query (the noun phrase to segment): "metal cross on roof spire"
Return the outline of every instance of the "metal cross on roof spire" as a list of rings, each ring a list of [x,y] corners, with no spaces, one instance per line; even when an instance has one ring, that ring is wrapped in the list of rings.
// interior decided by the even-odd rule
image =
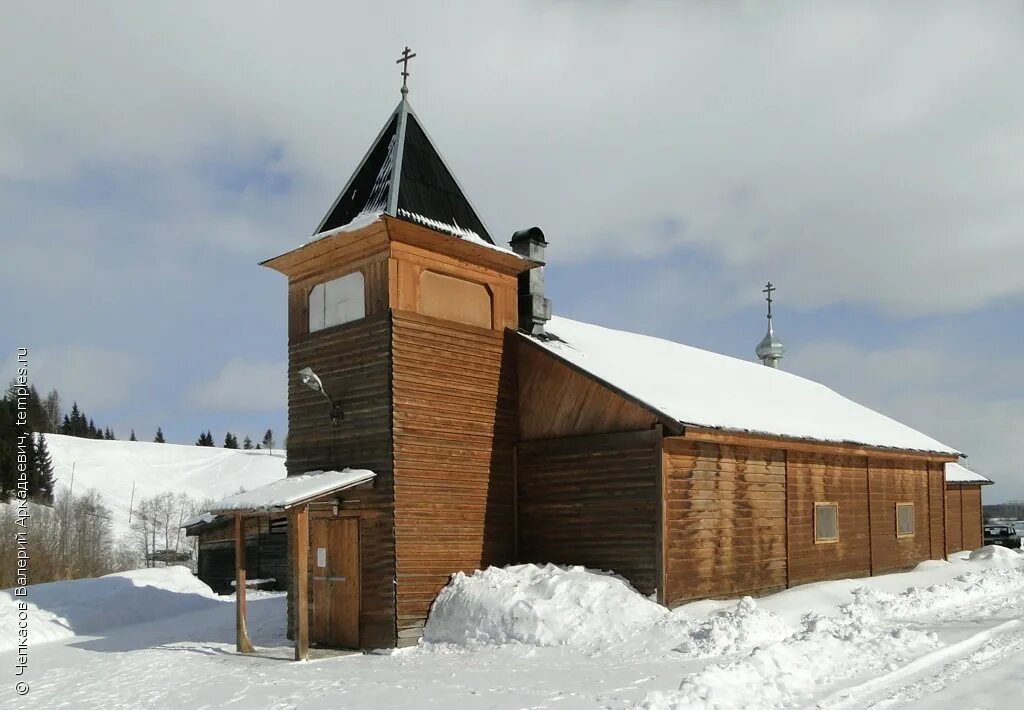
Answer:
[[[396,64],[403,64],[403,70],[401,74],[403,77],[403,83],[401,91],[404,97],[408,92],[407,83],[407,79],[409,75],[408,68],[408,62],[417,55],[411,52],[410,48],[407,45],[402,52],[402,57],[396,61]]]
[[[770,281],[766,284],[766,288],[761,291],[767,294],[766,298],[768,305],[768,312],[767,316],[770,321],[772,318],[772,312],[771,308],[773,299],[771,293],[777,290]]]

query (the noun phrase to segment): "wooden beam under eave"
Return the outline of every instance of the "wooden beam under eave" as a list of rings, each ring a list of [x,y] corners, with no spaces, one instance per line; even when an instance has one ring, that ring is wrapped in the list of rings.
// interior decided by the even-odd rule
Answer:
[[[309,646],[308,581],[309,519],[308,504],[295,508],[289,525],[295,534],[292,576],[295,592],[293,622],[293,634],[295,645],[295,660],[300,661],[308,658]]]
[[[779,449],[812,453],[870,457],[876,459],[952,462],[959,459],[959,454],[947,454],[939,452],[922,452],[874,447],[838,442],[819,442],[797,439],[779,438],[699,427],[687,426],[681,436],[668,438],[666,443],[670,445],[671,440],[714,443],[759,448]]]
[[[244,516],[238,512],[235,516],[235,550],[236,572],[236,651],[242,653],[252,653],[254,648],[248,634],[246,620],[246,558],[245,551],[246,545],[244,523]]]

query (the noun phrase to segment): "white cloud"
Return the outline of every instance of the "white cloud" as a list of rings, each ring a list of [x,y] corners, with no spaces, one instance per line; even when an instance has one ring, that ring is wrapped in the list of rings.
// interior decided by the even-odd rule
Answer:
[[[236,358],[226,363],[212,380],[197,383],[190,388],[186,396],[186,403],[199,409],[217,411],[282,411],[287,407],[286,362],[257,362]]]
[[[658,256],[684,244],[704,250],[723,267],[722,285],[737,300],[766,274],[786,285],[790,304],[808,309],[837,302],[863,303],[896,314],[960,312],[1024,294],[1024,216],[1021,212],[1024,98],[1017,86],[1024,69],[1024,43],[1019,41],[1020,5],[1007,3],[713,5],[528,3],[481,8],[478,4],[375,6],[308,2],[302,8],[225,3],[176,5],[90,3],[86,18],[78,4],[25,6],[0,31],[5,62],[0,89],[8,100],[0,140],[0,177],[37,184],[58,181],[96,164],[158,171],[182,208],[164,223],[161,237],[251,250],[293,245],[317,223],[397,98],[396,51],[380,36],[406,36],[420,55],[413,63],[412,100],[499,239],[528,223],[545,227],[553,259],[572,260],[603,253]],[[271,145],[281,148],[272,163],[302,186],[278,201],[244,194],[226,212],[209,203],[192,170],[205,155],[245,155]],[[687,227],[672,234],[646,226],[673,217]]]
[[[87,345],[48,347],[37,350],[29,343],[28,363],[30,379],[43,394],[51,389],[58,389],[66,409],[70,409],[71,403],[77,401],[90,412],[100,411],[122,405],[137,398],[139,389],[144,383],[150,372],[149,365],[136,355],[109,348]],[[16,369],[15,356],[9,356],[3,370],[12,377]]]

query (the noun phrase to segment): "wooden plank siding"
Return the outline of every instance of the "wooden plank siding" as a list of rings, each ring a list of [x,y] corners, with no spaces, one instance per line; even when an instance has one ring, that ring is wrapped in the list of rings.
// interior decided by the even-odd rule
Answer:
[[[360,529],[363,543],[361,559],[361,646],[369,648],[393,647],[395,642],[395,569],[392,423],[391,414],[391,314],[385,311],[360,320],[314,332],[292,335],[289,347],[288,395],[289,399],[288,475],[295,475],[314,470],[365,468],[377,473],[372,487],[348,491],[342,496],[339,515],[361,517]],[[301,384],[296,371],[309,366],[321,377],[326,390],[341,406],[345,417],[336,427],[329,424],[327,403],[322,396]],[[330,505],[311,508],[310,519],[334,514]],[[293,590],[289,591],[289,630],[292,626]],[[308,566],[315,564],[314,556],[309,556]]]
[[[787,500],[789,543],[790,585],[819,580],[871,575],[870,537],[871,533],[868,505],[868,470],[866,457],[842,456],[791,452],[787,458]],[[814,537],[814,506],[815,502],[835,502],[838,508],[838,539],[833,543],[816,543]]]
[[[928,462],[929,510],[930,538],[930,558],[935,559],[944,559],[946,554],[945,527],[945,481],[944,464],[940,462]]]
[[[964,541],[964,533],[962,507],[962,486],[954,485],[947,485],[945,493],[946,511],[946,550],[948,555],[965,549]]]
[[[963,485],[962,491],[963,541],[963,548],[969,550],[977,549],[983,545],[983,520],[981,486],[975,486]]]
[[[872,568],[874,574],[910,569],[920,562],[932,557],[930,530],[928,463],[924,461],[869,459],[871,525],[872,529],[871,542]],[[914,503],[915,531],[911,537],[896,537],[896,503]],[[935,513],[941,516],[941,507]],[[935,556],[944,559],[944,553]]]
[[[886,459],[852,455],[739,446],[669,437],[665,439],[666,498],[665,506],[666,602],[670,606],[693,599],[767,593],[798,584],[822,580],[853,577],[907,569],[924,560],[945,558],[947,505],[943,491],[942,462],[923,459]],[[814,504],[823,502],[838,504],[838,539],[834,542],[814,543]],[[915,503],[915,532],[906,538],[896,536],[896,503]]]
[[[516,435],[516,379],[514,353],[506,344],[506,332],[445,321],[409,312],[395,311],[393,334],[393,420],[394,438],[397,644],[414,644],[420,636],[430,605],[453,573],[509,563],[513,554],[512,483],[513,447]]]
[[[642,594],[652,594],[659,586],[658,536],[661,447],[659,430],[648,430],[522,442],[517,448],[517,502],[519,514],[519,562],[568,564],[613,571],[625,577]]]
[[[664,442],[665,462],[665,526],[666,588],[664,596],[666,605],[673,606],[685,600],[766,592],[786,587],[786,455],[784,451],[750,448],[666,438]]]
[[[657,420],[649,411],[615,393],[591,378],[574,370],[534,344],[520,338],[518,344],[519,372],[519,436],[522,441],[580,435],[646,429],[653,427]]]
[[[285,590],[288,581],[287,558],[287,527],[276,527],[271,531],[269,518],[244,518],[244,526],[246,541],[246,567],[247,579],[276,579],[275,583],[266,588]],[[234,521],[226,518],[223,523],[204,531],[198,536],[197,549],[197,576],[219,594],[230,594],[233,590],[231,583],[235,576]]]

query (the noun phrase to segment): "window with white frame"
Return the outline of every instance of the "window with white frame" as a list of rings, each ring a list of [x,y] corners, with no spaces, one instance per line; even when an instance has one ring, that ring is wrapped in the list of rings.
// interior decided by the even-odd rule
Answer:
[[[354,272],[339,278],[314,286],[309,295],[309,332],[313,332],[329,327],[360,319],[365,316],[364,278],[362,272]]]
[[[820,502],[814,504],[814,540],[816,544],[821,543],[834,543],[838,541],[838,504],[834,502]]]
[[[915,533],[915,507],[913,502],[901,502],[896,504],[896,525],[897,537],[912,537]]]

